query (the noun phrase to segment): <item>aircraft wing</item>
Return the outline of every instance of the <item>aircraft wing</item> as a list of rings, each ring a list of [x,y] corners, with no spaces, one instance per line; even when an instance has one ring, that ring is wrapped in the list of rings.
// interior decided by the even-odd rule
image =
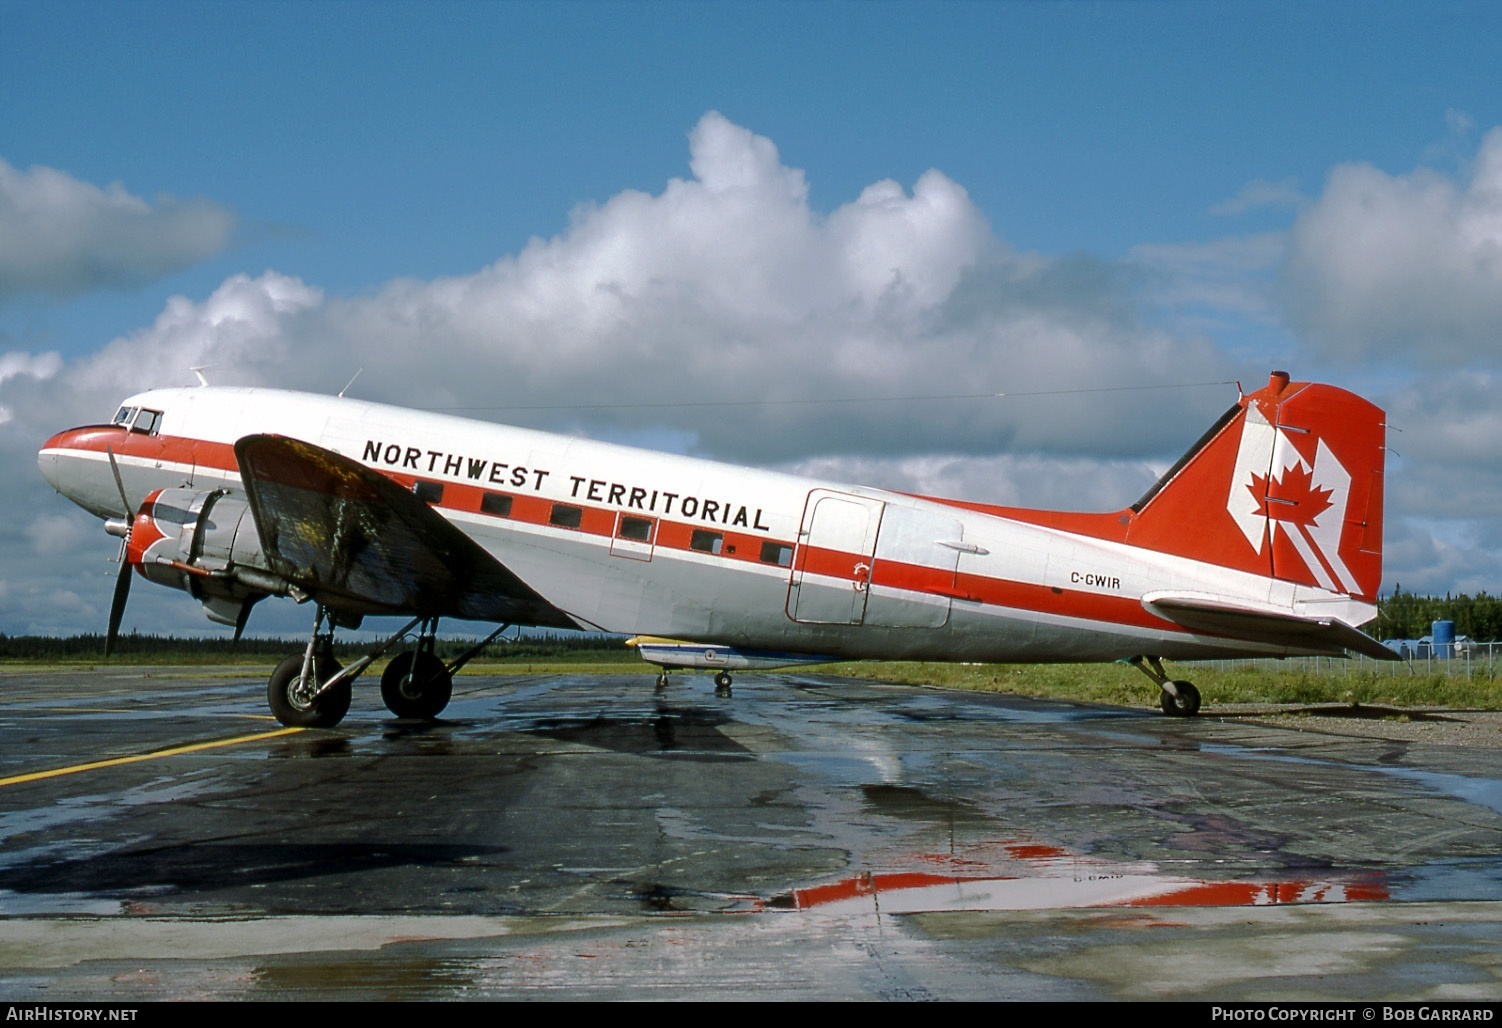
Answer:
[[[1208,595],[1188,593],[1150,593],[1143,597],[1143,605],[1151,612],[1191,630],[1252,641],[1322,651],[1336,656],[1351,651],[1380,660],[1401,660],[1400,655],[1374,638],[1339,620],[1328,616],[1301,616],[1285,610],[1266,609]]]
[[[359,614],[404,614],[575,628],[579,624],[552,605],[462,531],[394,481],[335,452],[295,439],[272,435],[250,435],[234,444],[243,484],[270,570],[333,609]]]

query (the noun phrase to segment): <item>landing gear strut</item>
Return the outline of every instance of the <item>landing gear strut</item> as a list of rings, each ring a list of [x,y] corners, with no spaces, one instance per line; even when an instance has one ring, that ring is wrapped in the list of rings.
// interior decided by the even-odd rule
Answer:
[[[1161,688],[1160,707],[1164,713],[1170,716],[1191,717],[1197,714],[1201,701],[1199,692],[1192,683],[1182,680],[1170,680],[1157,657],[1138,657],[1131,658],[1128,662],[1155,682]]]
[[[293,654],[284,659],[273,672],[268,683],[268,704],[277,720],[290,727],[326,728],[338,725],[350,707],[352,675],[342,672],[340,663],[332,656],[333,625],[330,621],[325,632],[326,609],[319,605],[312,635],[303,654]]]

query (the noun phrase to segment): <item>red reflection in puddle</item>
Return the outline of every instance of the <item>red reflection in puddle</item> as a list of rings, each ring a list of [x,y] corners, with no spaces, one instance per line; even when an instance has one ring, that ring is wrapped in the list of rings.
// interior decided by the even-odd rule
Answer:
[[[1151,864],[1114,865],[1110,862],[1070,855],[1059,847],[1023,842],[1004,842],[989,847],[991,859],[944,855],[918,855],[912,863],[941,866],[942,871],[917,870],[865,872],[828,884],[798,889],[772,905],[834,913],[912,913],[954,910],[1018,910],[1070,908],[1185,906],[1255,906],[1387,900],[1389,895],[1382,875],[1267,881],[1213,881],[1158,874]]]

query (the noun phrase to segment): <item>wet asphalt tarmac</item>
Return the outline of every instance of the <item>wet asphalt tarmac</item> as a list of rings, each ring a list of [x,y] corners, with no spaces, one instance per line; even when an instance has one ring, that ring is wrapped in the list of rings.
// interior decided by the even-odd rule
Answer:
[[[1136,710],[930,690],[806,674],[739,676],[732,697],[716,697],[707,678],[680,674],[659,694],[649,673],[603,676],[461,676],[443,720],[427,725],[392,720],[368,683],[338,730],[283,731],[264,710],[264,679],[236,669],[81,668],[0,674],[0,1000],[689,998],[896,999],[1502,1000],[1502,754],[1496,749],[1300,730],[1214,713],[1183,721]]]

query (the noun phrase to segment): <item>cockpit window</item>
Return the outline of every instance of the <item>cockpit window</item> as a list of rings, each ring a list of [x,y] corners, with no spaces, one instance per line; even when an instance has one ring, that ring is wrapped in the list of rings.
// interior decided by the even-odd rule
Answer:
[[[126,406],[121,406],[112,420],[111,424],[124,427],[131,431],[149,435],[157,434],[162,416],[162,411]]]

